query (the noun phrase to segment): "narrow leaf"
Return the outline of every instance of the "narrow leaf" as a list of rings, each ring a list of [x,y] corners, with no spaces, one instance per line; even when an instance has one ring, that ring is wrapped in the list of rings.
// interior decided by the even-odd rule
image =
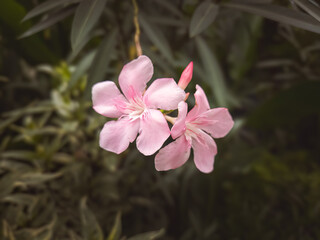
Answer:
[[[31,172],[22,175],[17,182],[24,184],[31,185],[39,184],[45,182],[55,179],[61,176],[62,174],[61,172],[53,173],[41,173]]]
[[[139,18],[140,20],[141,26],[146,35],[148,36],[151,41],[159,50],[163,55],[170,63],[174,63],[173,57],[168,43],[161,31],[157,31],[159,30],[157,28],[152,26],[148,20],[147,22],[147,18],[141,14]]]
[[[160,5],[167,9],[167,10],[171,12],[178,17],[182,19],[183,19],[184,16],[183,15],[181,11],[179,11],[178,7],[175,6],[171,1],[155,0],[153,1],[157,2]]]
[[[163,236],[165,232],[165,230],[163,229],[161,229],[157,231],[153,231],[137,235],[128,239],[129,240],[154,240],[159,238]]]
[[[215,19],[219,11],[219,6],[209,1],[206,1],[199,5],[196,9],[192,17],[190,25],[189,30],[190,37],[193,37],[198,34],[205,30]]]
[[[320,26],[319,22],[310,16],[301,12],[296,11],[291,9],[279,6],[267,4],[252,4],[240,1],[233,0],[222,4],[222,6],[236,9],[259,15],[270,19],[276,21],[291,25],[300,28],[316,33],[320,33]]]
[[[122,232],[121,227],[122,229],[121,222],[121,214],[119,211],[116,216],[114,224],[111,231],[108,236],[107,240],[119,240],[121,235],[121,230]]]
[[[319,7],[318,7],[311,3],[307,0],[292,0],[304,10],[312,16],[317,20],[320,21],[320,11]]]
[[[85,197],[81,199],[80,204],[80,210],[82,226],[83,236],[84,240],[102,240],[104,239],[102,230],[97,221],[95,216],[87,206],[86,202],[86,198]]]
[[[80,78],[84,76],[84,75],[88,70],[93,61],[94,58],[96,54],[96,51],[91,51],[81,60],[76,68],[71,77],[68,87],[70,89],[75,86]]]
[[[1,199],[1,201],[6,202],[14,203],[22,205],[27,205],[32,204],[35,200],[35,196],[30,194],[19,193],[15,193],[7,196]]]
[[[224,76],[222,72],[221,68],[213,52],[206,43],[203,39],[198,36],[196,39],[196,43],[198,50],[199,53],[202,60],[202,63],[204,66],[207,78],[208,79],[203,79],[210,85],[216,101],[218,106],[227,106],[228,98],[227,88],[226,88]]]
[[[49,27],[62,20],[73,13],[75,9],[74,7],[68,7],[62,11],[56,12],[48,16],[45,20],[41,21],[35,25],[27,31],[20,36],[19,38],[24,38],[34,34]]]
[[[46,12],[55,8],[61,5],[61,6],[65,7],[67,5],[71,3],[75,3],[81,1],[79,0],[49,0],[45,2],[44,2],[33,9],[29,12],[27,14],[22,20],[22,22]]]
[[[106,72],[112,56],[112,54],[115,49],[117,33],[117,30],[114,30],[111,34],[104,39],[98,49],[95,57],[91,64],[91,68],[90,68],[88,81],[87,88],[88,89],[90,90],[93,84],[100,81],[104,80],[104,76]]]
[[[81,43],[89,32],[90,32],[100,17],[103,12],[107,0],[83,0],[78,6],[73,20],[71,32],[71,44],[73,49],[77,48],[77,46],[81,44]]]

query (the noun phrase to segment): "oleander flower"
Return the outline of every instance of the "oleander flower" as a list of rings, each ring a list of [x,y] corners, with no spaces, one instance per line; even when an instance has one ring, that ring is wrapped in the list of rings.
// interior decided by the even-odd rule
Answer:
[[[185,93],[172,78],[166,78],[156,79],[146,91],[146,85],[153,75],[153,66],[151,60],[146,56],[142,56],[130,62],[124,66],[119,76],[119,84],[123,94],[121,94],[115,83],[111,81],[106,81],[95,84],[92,89],[92,95],[93,107],[96,112],[104,116],[111,118],[119,118],[115,121],[110,121],[105,124],[100,134],[100,146],[104,149],[118,154],[126,150],[130,144],[137,138],[136,143],[138,150],[145,155],[152,155],[159,149],[170,135],[170,131],[167,122],[162,113],[159,109],[166,110],[172,110],[177,109],[178,103],[182,101],[185,97]]]
[[[206,96],[202,88],[197,85],[195,96],[196,104],[192,110],[187,114],[187,103],[183,102],[183,101],[179,103],[178,108],[179,111],[178,116],[171,130],[171,137],[176,140],[161,149],[155,158],[155,166],[158,171],[163,171],[177,168],[184,164],[189,159],[191,147],[193,149],[194,161],[197,168],[204,173],[208,173],[213,170],[214,158],[217,153],[217,147],[213,138],[220,138],[225,136],[231,129],[234,123],[231,116],[226,108],[218,108],[210,109],[210,107]]]

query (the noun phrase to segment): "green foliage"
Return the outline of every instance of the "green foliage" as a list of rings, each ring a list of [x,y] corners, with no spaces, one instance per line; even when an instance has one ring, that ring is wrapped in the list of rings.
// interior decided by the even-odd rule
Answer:
[[[190,61],[194,62],[194,77],[186,91],[192,92],[198,83],[206,90],[211,106],[228,106],[236,122],[234,129],[228,137],[217,141],[219,152],[216,158],[214,173],[207,175],[197,172],[192,161],[178,169],[164,173],[157,172],[154,168],[153,157],[143,157],[132,144],[128,150],[118,155],[99,149],[99,131],[107,119],[95,113],[91,107],[90,94],[93,83],[107,79],[116,81],[122,66],[136,55],[134,40],[133,8],[132,1],[102,0],[63,0],[27,1],[2,0],[0,4],[0,101],[0,239],[12,240],[47,239],[97,240],[194,239],[246,239],[250,240],[289,239],[319,239],[320,197],[319,137],[320,131],[319,90],[320,62],[318,37],[319,29],[319,6],[312,1],[305,0],[283,1],[258,0],[238,1],[164,1],[160,0],[138,1],[142,51],[151,58],[155,66],[155,77],[174,77],[177,81],[182,70]],[[278,22],[266,21],[262,16]],[[191,95],[188,102],[194,104]]]

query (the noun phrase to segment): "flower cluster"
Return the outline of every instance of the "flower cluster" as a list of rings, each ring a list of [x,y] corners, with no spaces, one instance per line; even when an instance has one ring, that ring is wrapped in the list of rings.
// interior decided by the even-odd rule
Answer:
[[[122,94],[113,81],[106,81],[95,84],[92,89],[93,108],[97,113],[110,118],[117,118],[117,121],[110,121],[105,124],[100,134],[100,146],[104,149],[119,154],[127,149],[129,145],[136,139],[136,147],[143,155],[151,155],[159,151],[155,158],[155,166],[158,171],[163,171],[180,167],[188,160],[192,147],[196,166],[200,171],[207,173],[213,170],[214,157],[217,153],[217,147],[213,139],[223,137],[229,132],[233,125],[233,120],[226,108],[210,108],[206,95],[200,86],[196,85],[195,99],[197,104],[187,113],[187,104],[185,100],[188,96],[184,90],[192,78],[193,65],[192,61],[183,72],[178,84],[171,78],[163,78],[157,79],[146,89],[147,84],[153,75],[153,66],[151,60],[146,56],[140,56],[123,67],[118,80]],[[179,113],[176,119],[165,114],[177,109]],[[160,150],[164,142],[171,136],[175,140]],[[173,124],[170,132],[167,120]]]

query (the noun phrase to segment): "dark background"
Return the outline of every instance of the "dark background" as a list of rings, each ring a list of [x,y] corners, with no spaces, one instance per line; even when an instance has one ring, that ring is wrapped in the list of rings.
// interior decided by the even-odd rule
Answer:
[[[290,1],[209,1],[183,0],[163,1],[159,0],[137,1],[143,53],[153,61],[155,70],[153,80],[159,77],[173,77],[178,81],[180,74],[190,61],[194,62],[194,76],[187,89],[190,93],[189,108],[193,106],[193,95],[196,83],[201,85],[207,94],[211,107],[228,107],[236,125],[226,138],[216,140],[218,147],[214,172],[205,175],[195,168],[192,158],[181,168],[165,172],[157,172],[154,167],[154,156],[145,157],[137,151],[134,142],[125,153],[118,155],[101,150],[98,143],[99,132],[107,119],[92,111],[90,91],[93,83],[108,79],[116,81],[123,65],[136,57],[134,15],[134,9],[132,0],[82,0],[47,1],[1,0],[0,6],[0,222],[0,239],[12,240],[47,239],[97,240],[108,239],[184,239],[245,240],[268,239],[303,240],[320,239],[320,67],[320,9],[316,2],[298,0]],[[28,12],[27,20],[21,22]]]

